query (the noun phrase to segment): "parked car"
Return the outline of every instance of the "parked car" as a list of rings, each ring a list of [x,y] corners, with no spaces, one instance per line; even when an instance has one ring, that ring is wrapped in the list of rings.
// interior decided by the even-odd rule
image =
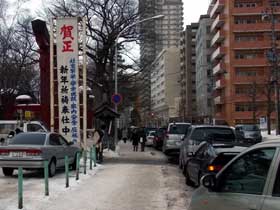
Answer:
[[[233,129],[227,126],[209,125],[194,125],[189,128],[189,129],[186,136],[185,136],[182,144],[180,148],[179,163],[179,167],[183,169],[183,173],[185,174],[186,172],[186,168],[185,167],[187,162],[189,158],[187,153],[195,153],[198,147],[201,142],[206,141],[213,143],[221,143],[234,144],[236,143],[236,139],[235,134]]]
[[[153,140],[153,147],[156,149],[162,149],[162,147],[165,135],[166,135],[166,128],[164,127],[162,127],[158,129],[157,130],[155,134],[155,136]]]
[[[154,139],[156,131],[149,131],[149,132],[146,138],[146,146],[152,146],[153,144]]]
[[[43,132],[47,132],[48,130],[41,121],[26,121],[8,120],[0,120],[0,139],[2,139],[2,144],[6,144],[8,143],[7,138],[9,136],[10,132],[15,132],[16,129],[20,129],[23,132],[39,132],[37,131]]]
[[[195,191],[192,197],[189,210],[207,210],[211,209],[220,210],[243,210],[247,209],[264,210],[279,210],[280,196],[280,140],[274,140],[272,141],[263,142],[252,146],[235,157],[217,174],[208,174],[201,178],[201,184],[202,186]]]
[[[246,149],[247,147],[236,146],[231,144],[212,144],[204,140],[199,146],[195,153],[189,152],[189,159],[186,164],[186,175],[185,173],[186,184],[192,186],[200,186],[200,180],[202,176],[208,173],[216,173],[221,170],[223,166],[227,164],[230,160],[242,151]]]
[[[163,152],[167,155],[178,155],[182,141],[188,130],[191,125],[190,123],[179,122],[175,122],[173,123],[169,123],[166,134],[164,138],[162,149]]]
[[[68,142],[60,135],[56,133],[42,132],[34,132],[30,133],[21,133],[12,138],[8,146],[0,146],[0,165],[2,169],[5,176],[10,176],[14,173],[12,172],[19,167],[23,167],[23,169],[42,169],[44,166],[44,160],[48,160],[49,164],[49,176],[51,177],[55,175],[57,166],[58,167],[64,166],[65,162],[64,159],[66,155],[69,157],[69,164],[75,170],[76,164],[77,153],[80,151],[79,147],[72,142]]]
[[[247,124],[245,125],[236,125],[235,129],[237,140],[241,142],[254,144],[262,141],[262,138],[261,131],[258,125],[251,124]]]

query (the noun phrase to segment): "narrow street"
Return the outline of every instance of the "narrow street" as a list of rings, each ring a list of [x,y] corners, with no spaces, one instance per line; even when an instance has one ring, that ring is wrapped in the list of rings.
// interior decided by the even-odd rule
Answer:
[[[63,210],[145,210],[180,210],[187,209],[191,194],[193,190],[185,185],[183,176],[179,170],[175,160],[169,160],[160,152],[148,147],[144,152],[133,152],[130,142],[120,144],[120,157],[106,151],[104,163],[95,174],[85,179],[82,178],[78,183],[73,179],[70,183],[70,189],[63,189],[64,181],[64,175],[63,171],[50,180],[50,197],[48,198],[43,196],[43,178],[39,175],[27,176],[24,188],[28,190],[24,195],[24,209],[33,210],[52,210],[56,209]],[[16,191],[17,181],[16,176],[9,178],[5,177],[1,174],[2,189],[9,189],[8,186],[13,187],[10,192],[1,195],[1,200],[14,200],[14,205],[6,207],[2,205],[0,209],[6,210],[17,209],[17,205],[16,201],[17,197]],[[58,186],[53,186],[53,182],[60,183],[62,190],[57,189]]]

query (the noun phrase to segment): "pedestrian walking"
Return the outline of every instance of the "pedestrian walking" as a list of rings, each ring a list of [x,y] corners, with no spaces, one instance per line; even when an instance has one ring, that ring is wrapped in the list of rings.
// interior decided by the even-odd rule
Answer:
[[[141,152],[144,152],[145,148],[146,138],[146,136],[144,128],[140,128],[138,132],[138,135],[140,140],[141,148]]]
[[[132,139],[133,151],[138,151],[139,137],[140,136],[138,136],[136,131],[132,131],[131,138]]]
[[[96,149],[96,159],[98,163],[102,163],[103,161],[103,146],[104,138],[106,130],[106,125],[103,125],[99,128],[101,129],[96,129],[93,133],[93,137],[92,137],[94,145],[95,143]]]

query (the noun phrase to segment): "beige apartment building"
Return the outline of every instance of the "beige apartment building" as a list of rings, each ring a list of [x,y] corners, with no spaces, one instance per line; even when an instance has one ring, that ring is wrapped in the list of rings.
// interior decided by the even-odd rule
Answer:
[[[151,73],[151,108],[152,124],[155,126],[162,126],[173,120],[178,120],[179,115],[178,108],[178,103],[180,96],[180,86],[179,82],[180,76],[180,49],[173,47],[164,49],[156,58],[152,64]]]

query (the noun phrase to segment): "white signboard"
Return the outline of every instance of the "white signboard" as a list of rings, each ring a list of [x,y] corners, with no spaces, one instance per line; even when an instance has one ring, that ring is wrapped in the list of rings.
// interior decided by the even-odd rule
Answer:
[[[78,22],[77,18],[61,18],[57,20],[57,68],[58,90],[59,121],[59,133],[63,135],[68,141],[72,141],[77,142],[80,136],[80,132],[79,93],[78,89],[79,85],[78,62]]]
[[[265,130],[267,129],[267,122],[266,117],[261,117],[259,121],[260,121],[260,129]]]

